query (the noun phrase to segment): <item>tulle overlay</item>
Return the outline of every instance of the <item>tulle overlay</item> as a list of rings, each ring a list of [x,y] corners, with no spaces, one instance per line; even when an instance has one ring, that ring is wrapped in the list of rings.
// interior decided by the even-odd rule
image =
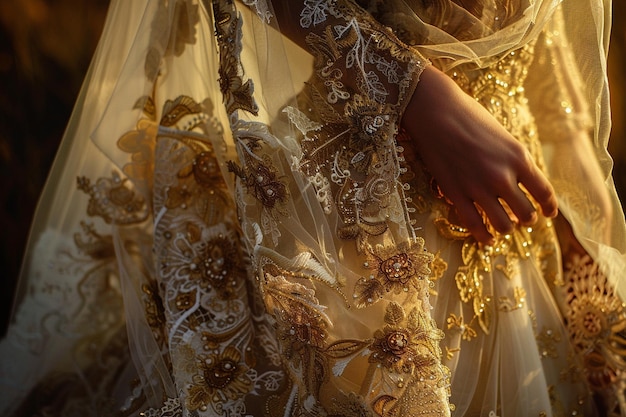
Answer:
[[[415,416],[419,415],[502,416],[626,415],[626,314],[622,300],[626,239],[623,215],[610,178],[611,161],[605,149],[610,125],[605,70],[609,6],[586,0],[453,2],[310,0],[273,5],[266,0],[140,0],[113,1],[103,35],[34,220],[12,324],[0,347],[1,415],[32,416]],[[398,125],[425,66],[435,64],[492,113],[527,149],[549,176],[558,193],[561,215],[498,237],[494,246],[480,246],[456,219],[454,210]]]

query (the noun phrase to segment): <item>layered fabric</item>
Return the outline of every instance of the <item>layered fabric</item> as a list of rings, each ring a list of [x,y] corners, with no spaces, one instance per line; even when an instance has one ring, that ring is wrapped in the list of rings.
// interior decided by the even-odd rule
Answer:
[[[10,329],[0,345],[1,415],[30,416],[500,416],[626,415],[626,313],[623,305],[626,240],[624,216],[611,179],[611,160],[606,149],[610,125],[605,55],[610,25],[610,5],[588,0],[383,1],[317,0],[273,2],[262,0],[114,0],[98,47],[34,219]],[[552,182],[559,199],[560,216],[497,235],[493,246],[480,245],[460,222],[400,123],[426,66],[435,65],[488,110],[527,149]]]

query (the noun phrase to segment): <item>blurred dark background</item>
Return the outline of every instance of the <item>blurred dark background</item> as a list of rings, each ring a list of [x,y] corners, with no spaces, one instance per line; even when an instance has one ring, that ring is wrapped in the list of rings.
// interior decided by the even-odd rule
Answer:
[[[98,40],[109,0],[0,0],[0,334],[4,332],[30,224],[39,195],[44,183],[85,73]],[[613,33],[609,58],[609,77],[611,85],[614,124],[610,147],[616,160],[615,179],[621,195],[626,196],[626,101],[624,97],[626,90],[626,24],[626,1],[615,0]]]

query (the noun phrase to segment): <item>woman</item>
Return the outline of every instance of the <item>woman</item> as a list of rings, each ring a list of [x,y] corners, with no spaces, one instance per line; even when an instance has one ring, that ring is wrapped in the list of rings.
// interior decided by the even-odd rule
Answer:
[[[624,415],[624,313],[621,299],[625,244],[623,215],[610,179],[606,142],[609,128],[605,66],[609,6],[583,0],[555,1],[303,1],[148,1],[114,2],[98,49],[35,220],[13,323],[2,345],[3,410],[14,415],[228,415],[403,416],[426,415]]]

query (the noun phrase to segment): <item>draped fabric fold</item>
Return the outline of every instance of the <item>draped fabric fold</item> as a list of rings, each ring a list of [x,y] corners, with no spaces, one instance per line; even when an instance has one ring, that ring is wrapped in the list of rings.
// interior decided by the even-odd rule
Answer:
[[[11,326],[0,346],[1,415],[100,416],[501,416],[626,415],[626,313],[623,305],[626,232],[623,213],[611,179],[611,160],[606,148],[611,124],[605,70],[611,5],[589,0],[384,0],[280,1],[259,0],[114,0],[98,47],[33,222]],[[527,149],[552,182],[559,199],[560,216],[496,236],[494,246],[480,245],[459,222],[399,123],[427,65],[435,65],[488,110]]]

